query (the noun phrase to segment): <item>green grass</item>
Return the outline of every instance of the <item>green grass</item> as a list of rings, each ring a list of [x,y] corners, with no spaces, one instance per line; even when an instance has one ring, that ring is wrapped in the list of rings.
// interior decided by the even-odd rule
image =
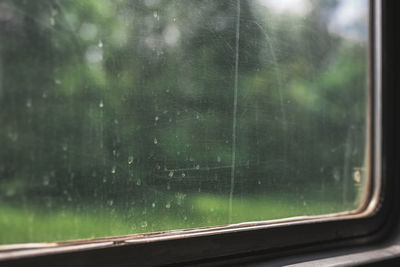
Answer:
[[[238,198],[233,200],[232,217],[232,223],[238,223],[250,221],[270,220],[298,216],[306,216],[317,215],[327,213],[333,213],[352,209],[355,207],[351,204],[343,205],[343,204],[333,200],[323,200],[316,198],[312,200],[306,200],[296,199],[289,195],[279,195],[274,195],[261,197],[247,198],[242,199]],[[204,213],[208,210],[212,213],[209,215],[211,223],[219,222],[221,224],[225,224],[229,215],[228,210],[228,201],[221,197],[210,195],[196,198],[195,202],[198,209]]]
[[[23,208],[4,204],[0,205],[0,244],[61,241],[149,232],[209,226],[225,225],[229,223],[229,201],[227,197],[208,194],[196,194],[189,197],[180,197],[171,199],[164,203],[150,204],[144,207],[130,207],[126,209],[107,206],[87,205],[54,207],[50,209],[32,205]],[[350,204],[344,205],[333,199],[328,199],[315,196],[306,200],[298,198],[288,194],[271,194],[263,197],[238,197],[233,199],[233,205],[231,222],[236,223],[275,219],[297,216],[331,213],[353,209],[354,205]]]

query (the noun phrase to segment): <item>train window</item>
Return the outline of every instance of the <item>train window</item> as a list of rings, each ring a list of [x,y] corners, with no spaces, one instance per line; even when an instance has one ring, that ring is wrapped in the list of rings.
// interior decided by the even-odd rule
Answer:
[[[375,112],[370,100],[371,38],[369,0],[344,1],[276,0],[172,1],[147,0],[21,1],[1,0],[0,5],[0,200],[0,253],[53,248],[94,244],[107,247],[111,239],[133,244],[153,236],[168,239],[176,232],[199,236],[211,229],[221,235],[244,226],[257,229],[284,222],[362,217],[379,186],[379,180],[373,180],[371,151],[377,136],[373,131]]]

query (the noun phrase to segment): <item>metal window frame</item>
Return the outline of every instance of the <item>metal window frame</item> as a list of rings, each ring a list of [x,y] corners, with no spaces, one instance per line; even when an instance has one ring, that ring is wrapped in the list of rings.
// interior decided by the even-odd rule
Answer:
[[[363,210],[330,215],[302,217],[263,222],[238,224],[229,226],[174,231],[152,234],[144,234],[73,242],[65,242],[58,244],[43,244],[36,247],[30,245],[13,247],[6,251],[0,253],[0,266],[45,266],[57,263],[58,266],[128,266],[135,264],[139,266],[173,264],[214,264],[230,262],[245,262],[256,259],[268,259],[347,246],[356,246],[376,242],[392,231],[394,223],[397,219],[397,200],[398,183],[395,178],[395,150],[389,142],[394,140],[393,122],[396,120],[392,112],[397,109],[393,99],[394,90],[386,90],[394,84],[395,73],[386,73],[394,63],[389,60],[394,50],[390,38],[394,31],[387,27],[395,17],[392,9],[396,4],[389,1],[370,0],[370,84],[369,115],[370,119],[369,132],[369,159],[372,188],[368,203]]]

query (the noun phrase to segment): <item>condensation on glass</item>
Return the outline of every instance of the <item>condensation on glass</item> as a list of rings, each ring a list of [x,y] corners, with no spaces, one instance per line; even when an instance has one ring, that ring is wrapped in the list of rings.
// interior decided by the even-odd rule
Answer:
[[[22,1],[0,0],[0,244],[69,240],[277,219],[297,216],[318,215],[354,210],[361,206],[366,193],[367,123],[368,1],[247,0],[192,0],[182,1],[136,0]]]

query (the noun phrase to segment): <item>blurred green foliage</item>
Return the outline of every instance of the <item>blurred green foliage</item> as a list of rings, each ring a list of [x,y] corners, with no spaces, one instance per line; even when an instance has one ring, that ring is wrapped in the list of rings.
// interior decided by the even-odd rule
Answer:
[[[50,241],[164,230],[342,211],[359,207],[365,187],[367,52],[367,38],[353,41],[330,29],[329,21],[339,5],[339,1],[311,1],[310,10],[302,15],[277,13],[255,1],[241,1],[239,55],[235,56],[237,1],[191,0],[184,1],[130,0],[31,1],[23,0],[0,0],[0,226],[0,243]],[[239,60],[235,181],[232,221],[228,218],[229,194],[231,190],[233,97],[234,93],[235,60]],[[315,209],[308,211],[304,199]],[[359,25],[361,31],[367,27],[366,23]]]

